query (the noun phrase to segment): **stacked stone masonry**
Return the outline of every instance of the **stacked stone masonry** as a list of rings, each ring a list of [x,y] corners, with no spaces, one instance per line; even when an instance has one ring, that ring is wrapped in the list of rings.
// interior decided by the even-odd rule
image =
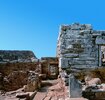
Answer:
[[[59,37],[58,35],[57,50],[57,56],[59,59],[59,67],[64,68],[71,68],[69,67],[77,68],[81,68],[96,67],[101,66],[100,61],[101,57],[99,51],[100,53],[100,47],[104,45],[105,45],[105,31],[99,31],[93,30],[91,25],[89,24],[83,24],[75,23],[71,25],[62,25],[60,28]]]

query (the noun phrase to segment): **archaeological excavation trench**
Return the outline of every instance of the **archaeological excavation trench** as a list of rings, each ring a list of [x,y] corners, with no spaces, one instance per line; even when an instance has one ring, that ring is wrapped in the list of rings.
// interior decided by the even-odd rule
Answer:
[[[67,25],[61,25],[57,42],[57,50],[56,57],[43,57],[39,60],[32,51],[16,50],[0,50],[0,100],[105,100],[105,31],[95,30],[94,30],[90,24],[85,24],[73,23],[75,24]]]

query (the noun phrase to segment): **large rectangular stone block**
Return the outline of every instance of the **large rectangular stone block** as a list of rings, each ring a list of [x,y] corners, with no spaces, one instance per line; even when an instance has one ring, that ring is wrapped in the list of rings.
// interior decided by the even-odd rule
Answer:
[[[68,63],[68,59],[64,58],[60,58],[59,61],[59,67],[64,68],[68,68],[69,67]]]
[[[69,76],[69,94],[70,98],[77,98],[82,97],[82,85],[79,81],[75,79],[75,78],[72,74],[70,75]]]
[[[79,54],[72,53],[69,53],[62,55],[67,58],[75,58],[79,57]]]

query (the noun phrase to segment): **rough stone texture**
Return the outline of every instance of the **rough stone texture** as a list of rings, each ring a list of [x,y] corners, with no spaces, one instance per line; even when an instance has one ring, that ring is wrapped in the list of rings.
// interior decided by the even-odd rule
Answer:
[[[82,84],[77,80],[76,79],[72,74],[69,76],[69,86],[70,98],[78,98],[82,97]]]
[[[9,62],[13,63],[16,62],[35,62],[37,59],[33,52],[31,51],[25,51],[21,50],[23,51],[13,50],[14,51],[10,50],[0,50],[0,63],[4,63]]]
[[[40,88],[41,84],[38,73],[33,72],[35,71],[30,71],[27,84],[24,88],[24,91],[27,92],[33,92],[37,89]]]
[[[33,63],[29,62],[24,62],[18,63],[19,62],[15,63],[0,63],[0,74],[1,72],[3,76],[7,76],[14,71],[26,71],[26,72],[30,70],[36,71],[35,70],[37,69],[38,63],[36,62],[31,62]]]
[[[71,68],[69,67],[78,68],[83,68],[94,67],[98,67],[99,65],[99,46],[103,45],[104,43],[105,45],[105,31],[97,31],[93,30],[91,25],[89,24],[83,24],[75,23],[71,25],[62,25],[60,28],[59,37],[58,35],[57,52],[57,57],[59,57],[59,67],[66,68]]]
[[[20,62],[22,63],[18,62],[16,63],[0,63],[0,74],[1,72],[0,79],[0,90],[8,91],[12,91],[17,89],[21,87],[23,87],[23,85],[27,84],[28,73],[30,70],[35,71],[36,71],[38,64],[37,62],[26,62],[28,63],[24,62]]]
[[[9,74],[9,75],[4,77],[3,80],[3,87],[5,91],[10,91],[15,90],[20,88],[24,85],[27,84],[27,80],[28,76],[27,72],[23,71],[13,71],[13,72]]]
[[[7,91],[11,91],[21,88],[25,85],[27,85],[25,87],[25,91],[28,92],[32,92],[36,89],[40,87],[40,80],[38,74],[35,73],[35,71],[26,71],[28,72],[24,71],[13,71],[13,72],[9,74],[9,75],[4,77],[0,83],[1,83],[1,88],[0,89],[3,90]]]
[[[47,78],[48,78],[52,79],[57,78],[57,77],[59,73],[58,60],[58,58],[54,57],[42,57],[41,60],[42,75],[43,74],[45,74]]]
[[[45,58],[47,57],[43,58],[43,60],[39,61],[39,60],[36,62],[17,62],[9,63],[11,62],[6,63],[8,62],[4,63],[0,63],[0,90],[11,91],[15,90],[22,87],[27,84],[28,85],[28,87],[32,88],[30,91],[32,91],[32,89],[36,90],[35,89],[38,87],[37,84],[39,79],[39,75],[36,81],[36,78],[34,82],[31,83],[33,84],[28,84],[27,83],[28,79],[28,75],[29,71],[34,71],[34,72],[39,74],[41,78],[44,75],[48,77],[46,78],[57,78],[59,70],[58,69],[58,59],[54,57],[49,57]],[[33,88],[33,87],[35,86],[35,88]],[[28,92],[29,89],[27,89]]]

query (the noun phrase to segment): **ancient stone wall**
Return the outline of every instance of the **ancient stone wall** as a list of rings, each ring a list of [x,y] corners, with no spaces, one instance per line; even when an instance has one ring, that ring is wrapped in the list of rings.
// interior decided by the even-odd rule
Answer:
[[[18,89],[22,87],[27,84],[28,75],[29,71],[33,71],[36,72],[38,65],[38,63],[32,62],[28,63],[30,62],[24,63],[25,62],[21,63],[23,62],[19,63],[20,62],[16,63],[5,63],[7,64],[3,63],[0,63],[0,90],[11,91]]]
[[[97,31],[93,30],[91,25],[89,24],[84,24],[74,23],[76,24],[68,25],[62,25],[60,28],[59,37],[58,35],[57,52],[57,57],[59,57],[59,67],[66,68],[70,67],[77,68],[82,68],[95,67],[99,66],[99,48],[100,44],[103,45],[105,44],[104,39],[105,31]],[[101,43],[101,39],[99,38],[103,38],[103,40]]]
[[[58,63],[58,58],[54,57],[42,57],[41,60],[41,62],[42,74],[46,74],[46,77],[50,79],[57,78],[57,77],[59,73],[59,69],[58,65],[59,61]]]

